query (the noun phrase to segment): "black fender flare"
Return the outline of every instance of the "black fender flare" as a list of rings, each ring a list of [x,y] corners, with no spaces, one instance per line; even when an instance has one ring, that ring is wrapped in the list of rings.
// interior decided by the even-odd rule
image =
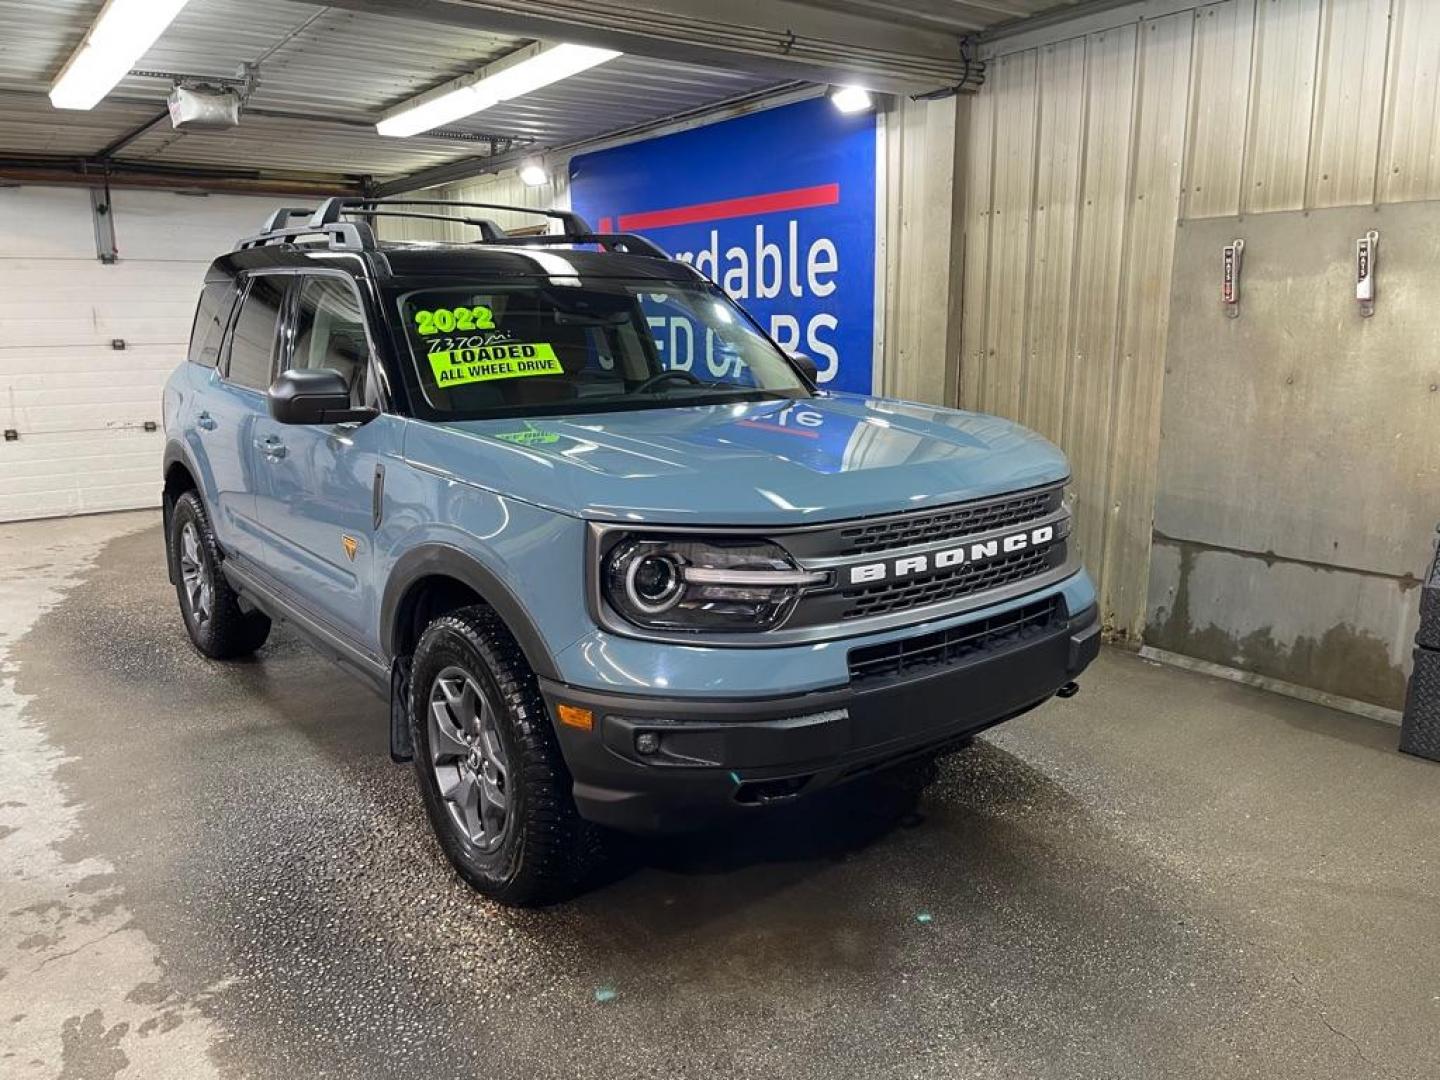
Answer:
[[[465,584],[498,614],[515,637],[532,670],[541,677],[557,680],[559,675],[549,649],[525,607],[501,577],[470,554],[455,546],[439,541],[419,545],[405,552],[396,563],[385,584],[380,607],[380,638],[383,654],[393,662],[397,655],[398,617],[401,603],[412,585],[423,578],[438,575],[453,578]]]
[[[181,463],[198,483],[197,470],[182,441],[176,438],[171,438],[167,440],[163,457],[162,474],[167,474],[172,466]]]
[[[181,440],[173,437],[167,440],[162,461],[162,492],[172,466],[179,465],[187,471],[195,485],[196,493],[204,502],[204,490],[202,484],[202,473],[189,450]],[[162,497],[162,504],[166,513],[168,526],[168,515],[170,508],[167,500]]]

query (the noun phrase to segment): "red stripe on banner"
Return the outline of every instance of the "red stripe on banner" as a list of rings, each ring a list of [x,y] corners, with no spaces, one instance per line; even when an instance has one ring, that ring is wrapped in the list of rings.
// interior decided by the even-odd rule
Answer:
[[[618,223],[621,231],[643,230],[770,213],[835,205],[840,199],[839,183],[831,183],[822,185],[659,210],[621,215]]]
[[[821,435],[818,431],[780,426],[780,425],[750,420],[738,420],[736,425],[762,430],[814,439],[819,439]]]
[[[611,233],[613,227],[611,218],[607,216],[600,219],[598,225],[598,231],[602,234],[607,234]]]

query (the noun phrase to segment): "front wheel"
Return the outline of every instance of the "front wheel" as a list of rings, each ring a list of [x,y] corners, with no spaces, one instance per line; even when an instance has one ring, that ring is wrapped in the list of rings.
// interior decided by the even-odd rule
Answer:
[[[463,879],[481,893],[508,905],[525,906],[552,902],[568,895],[597,860],[598,838],[594,828],[579,818],[571,793],[571,783],[534,676],[518,646],[500,619],[488,608],[473,606],[436,619],[423,633],[414,657],[409,708],[417,779],[430,821],[444,853]]]

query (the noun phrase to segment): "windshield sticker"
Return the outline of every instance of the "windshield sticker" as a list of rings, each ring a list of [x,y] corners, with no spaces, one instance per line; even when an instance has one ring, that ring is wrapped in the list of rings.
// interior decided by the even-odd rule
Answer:
[[[414,316],[417,333],[422,336],[450,333],[454,331],[495,329],[493,311],[483,304],[466,307],[444,308],[433,310],[417,310]]]
[[[428,354],[437,385],[444,387],[491,380],[564,374],[564,368],[549,343],[505,344],[437,351]]]

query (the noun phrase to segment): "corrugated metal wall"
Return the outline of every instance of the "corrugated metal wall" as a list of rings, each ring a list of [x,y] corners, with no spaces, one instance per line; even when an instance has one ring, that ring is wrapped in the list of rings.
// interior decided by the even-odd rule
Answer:
[[[939,404],[955,400],[959,338],[960,262],[952,257],[959,240],[960,221],[955,210],[958,151],[964,142],[959,99],[931,101],[902,100],[884,116],[884,170],[881,183],[883,226],[880,276],[884,292],[876,309],[883,313],[880,353],[882,392],[898,397]]]
[[[1435,0],[1225,0],[1213,4],[1151,3],[1090,16],[992,45],[987,85],[969,104],[963,189],[964,265],[959,403],[1019,419],[1057,441],[1071,456],[1080,497],[1080,541],[1087,563],[1100,579],[1104,621],[1117,637],[1135,639],[1143,626],[1176,223],[1178,219],[1440,198],[1440,6]]]

